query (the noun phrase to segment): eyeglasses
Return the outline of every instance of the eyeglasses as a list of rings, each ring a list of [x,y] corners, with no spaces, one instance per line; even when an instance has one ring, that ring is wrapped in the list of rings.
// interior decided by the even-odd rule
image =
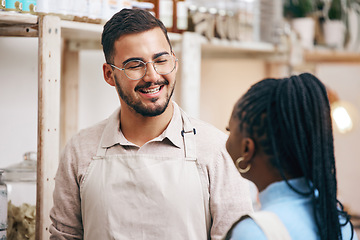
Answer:
[[[170,74],[174,70],[176,66],[176,62],[178,61],[175,56],[166,54],[155,58],[154,61],[144,62],[140,60],[133,60],[126,63],[123,68],[116,67],[115,65],[111,64],[109,65],[119,70],[124,71],[125,74],[129,79],[134,80],[138,80],[145,76],[145,75],[147,71],[147,64],[151,62],[156,72],[161,75],[165,75]]]

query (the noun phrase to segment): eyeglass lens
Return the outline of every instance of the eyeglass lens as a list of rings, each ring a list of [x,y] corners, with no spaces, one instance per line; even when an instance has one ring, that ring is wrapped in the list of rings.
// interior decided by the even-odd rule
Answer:
[[[165,75],[171,73],[175,68],[175,64],[176,60],[174,56],[168,55],[162,55],[154,60],[152,63],[156,72],[161,75]],[[138,60],[134,60],[129,62],[124,65],[124,69],[125,73],[130,79],[137,80],[143,77],[146,73],[147,68],[145,63],[142,61]]]

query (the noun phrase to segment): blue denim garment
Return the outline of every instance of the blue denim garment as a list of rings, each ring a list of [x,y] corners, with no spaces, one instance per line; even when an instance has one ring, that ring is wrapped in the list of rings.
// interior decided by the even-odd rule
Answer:
[[[306,197],[298,194],[288,187],[285,181],[280,181],[269,185],[266,189],[259,193],[259,197],[261,205],[261,210],[270,211],[278,215],[287,229],[290,235],[293,240],[319,240],[318,231],[314,218],[311,197]],[[247,218],[236,225],[233,231],[231,240],[267,240],[261,229],[254,222],[251,218]],[[296,179],[289,180],[290,184],[302,192],[309,192],[309,189],[304,178],[300,178]],[[351,235],[351,231],[350,224],[348,224],[342,228],[342,236],[344,240],[350,239]],[[354,232],[354,240],[359,240]]]

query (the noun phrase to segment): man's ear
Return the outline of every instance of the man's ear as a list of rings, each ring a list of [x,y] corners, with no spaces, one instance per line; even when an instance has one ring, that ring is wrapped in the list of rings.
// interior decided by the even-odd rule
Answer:
[[[249,138],[244,138],[242,141],[243,151],[242,149],[243,153],[244,161],[250,161],[254,157],[255,151],[255,144],[253,139]]]
[[[104,63],[103,66],[103,72],[104,78],[107,83],[112,86],[115,86],[115,80],[114,73],[111,66],[109,65],[111,64]]]
[[[174,71],[176,74],[178,67],[179,61],[176,57],[175,53],[172,51],[171,54],[177,59],[175,63],[175,67]]]

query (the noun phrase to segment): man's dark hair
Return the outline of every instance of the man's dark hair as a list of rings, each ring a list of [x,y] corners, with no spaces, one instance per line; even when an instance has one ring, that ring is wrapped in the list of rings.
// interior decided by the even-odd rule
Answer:
[[[330,106],[326,89],[322,82],[311,74],[305,73],[300,75],[282,79],[265,79],[253,85],[243,96],[235,107],[234,114],[240,121],[239,130],[245,132],[246,136],[252,138],[256,145],[261,145],[265,152],[270,158],[271,164],[278,170],[289,187],[299,194],[312,197],[315,219],[321,240],[337,240],[342,239],[341,232],[341,225],[339,221],[339,214],[346,218],[345,224],[349,222],[349,216],[343,209],[337,198],[337,186],[332,125],[330,114]],[[309,186],[310,192],[302,192],[291,185],[285,175],[293,177],[305,177]]]
[[[158,19],[152,15],[149,11],[138,9],[123,9],[117,13],[104,25],[101,42],[106,61],[108,63],[113,63],[114,51],[114,44],[117,39],[122,36],[128,34],[139,33],[147,31],[153,29],[157,27],[161,28],[170,46],[171,51],[172,49],[171,44],[169,38],[167,34],[167,30],[163,23]]]

